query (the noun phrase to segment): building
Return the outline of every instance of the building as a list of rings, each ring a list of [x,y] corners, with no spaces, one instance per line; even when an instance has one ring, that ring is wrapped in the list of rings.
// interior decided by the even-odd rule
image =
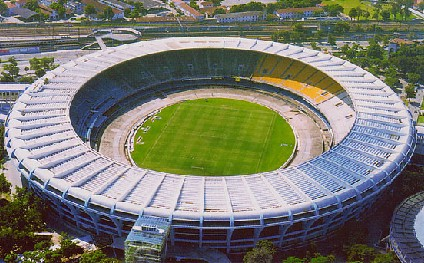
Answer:
[[[68,1],[65,5],[66,8],[70,10],[71,10],[72,13],[80,15],[84,13],[84,8],[82,3],[81,2],[73,1]]]
[[[12,107],[16,100],[25,90],[29,85],[30,84],[13,84],[7,83],[9,84],[0,84],[0,123],[4,123],[7,116]]]
[[[391,40],[390,41],[388,47],[389,54],[391,52],[395,52],[403,45],[412,45],[416,44],[412,41],[399,38],[395,38]]]
[[[224,23],[245,22],[255,22],[263,20],[266,18],[266,14],[264,12],[260,11],[250,11],[246,12],[239,12],[235,13],[221,14],[215,15],[215,17],[217,21],[217,23]]]
[[[183,1],[181,0],[172,0],[172,1],[177,9],[181,11],[185,16],[191,17],[197,20],[203,20],[205,16],[195,9],[191,7]]]
[[[395,211],[390,226],[390,245],[402,263],[420,263],[424,262],[424,192],[420,192],[409,197],[400,204]]]
[[[11,16],[16,16],[20,18],[25,21],[32,21],[37,18],[36,17],[38,14],[35,12],[27,8],[16,7],[9,11],[9,12]]]
[[[121,11],[124,11],[126,9],[134,10],[134,6],[130,5],[120,1],[112,0],[99,0],[99,2],[106,5],[111,7],[112,8],[117,9]]]
[[[293,19],[298,19],[310,17],[314,16],[315,13],[319,13],[324,11],[321,7],[307,7],[305,8],[290,8],[280,9],[274,12],[279,18],[280,20]]]
[[[205,2],[201,2],[199,6],[201,8],[210,8],[214,7],[214,6],[213,2],[203,1]]]
[[[125,263],[139,263],[144,262],[148,263],[157,262],[164,262],[167,250],[167,240],[170,229],[170,222],[165,218],[142,216],[137,220],[132,229],[125,242]]]
[[[252,39],[219,37],[183,37],[144,41],[96,52],[59,66],[31,85],[17,100],[5,123],[5,148],[27,187],[42,198],[60,220],[76,228],[96,234],[104,234],[119,238],[126,237],[140,217],[148,216],[170,220],[170,230],[167,242],[171,246],[213,248],[228,253],[242,253],[262,240],[268,240],[282,248],[295,247],[319,240],[339,229],[350,219],[361,217],[389,187],[412,158],[416,142],[416,130],[410,113],[401,100],[384,82],[357,66],[334,56],[292,45]],[[233,94],[243,89],[270,95],[274,99],[290,99],[324,122],[323,129],[331,130],[331,148],[313,158],[273,171],[247,175],[221,176],[185,176],[150,170],[131,166],[125,155],[113,150],[125,145],[113,146],[111,156],[97,150],[98,136],[112,116],[126,110],[132,102],[149,100],[149,113],[169,105],[170,100],[162,95],[164,91],[189,91],[198,86],[212,86],[239,87]],[[140,118],[128,126],[130,130]]]
[[[85,5],[90,4],[94,6],[98,13],[99,13],[103,12],[106,7],[110,5],[106,4],[110,2],[109,1],[105,1],[101,2],[94,0],[82,0],[81,3]],[[112,11],[114,15],[113,14],[112,20],[121,19],[125,18],[124,17],[124,10],[118,9],[114,7],[112,7]],[[121,8],[123,5],[127,5],[124,3],[123,2]]]
[[[59,19],[59,15],[57,11],[53,9],[48,6],[43,4],[39,4],[39,6],[41,10],[42,13],[48,16],[49,16],[49,20],[53,20],[51,21],[57,20]]]

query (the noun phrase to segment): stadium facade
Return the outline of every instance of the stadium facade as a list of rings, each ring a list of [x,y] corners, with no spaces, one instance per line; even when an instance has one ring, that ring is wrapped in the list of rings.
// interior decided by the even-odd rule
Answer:
[[[93,53],[61,66],[48,73],[25,91],[16,103],[6,122],[5,145],[10,156],[30,188],[46,200],[50,207],[55,210],[60,218],[72,225],[98,234],[103,233],[125,237],[140,216],[167,218],[171,223],[169,238],[170,245],[179,245],[217,248],[227,252],[238,252],[254,246],[257,240],[268,239],[281,248],[321,238],[342,226],[347,220],[360,216],[394,180],[409,161],[414,151],[416,136],[411,115],[397,95],[379,79],[357,66],[327,54],[292,45],[241,38],[170,38],[132,44]],[[102,127],[107,124],[111,116],[135,98],[163,86],[189,88],[193,83],[241,86],[267,85],[277,87],[315,109],[326,121],[334,136],[334,146],[323,154],[299,165],[264,173],[239,176],[221,176],[217,177],[183,176],[148,170],[123,164],[101,154],[90,146]]]

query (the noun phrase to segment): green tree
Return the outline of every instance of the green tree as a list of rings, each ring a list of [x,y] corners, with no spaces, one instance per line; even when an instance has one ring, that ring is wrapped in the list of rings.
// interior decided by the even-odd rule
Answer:
[[[264,10],[266,6],[262,3],[253,1],[246,4],[235,5],[231,6],[230,11],[230,13],[242,12],[249,11],[262,11]]]
[[[381,16],[383,21],[389,21],[390,19],[390,12],[388,10],[385,10],[381,11]]]
[[[197,10],[201,10],[200,9],[198,5],[195,0],[190,0],[190,4],[189,2],[190,7],[191,7]]]
[[[372,263],[395,263],[399,262],[399,261],[396,256],[393,252],[388,252],[390,253],[382,254],[377,254],[375,258],[370,262]]]
[[[393,16],[393,19],[396,20],[397,18],[397,14],[399,14],[401,10],[401,7],[399,2],[397,1],[393,1],[391,4],[391,12]]]
[[[354,20],[352,19],[358,16],[358,12],[356,8],[352,8],[352,10],[351,8],[348,14],[351,19],[352,20]]]
[[[339,33],[345,33],[349,32],[350,28],[350,26],[348,22],[338,21],[334,26],[333,28],[334,32]]]
[[[57,11],[59,16],[59,17],[63,18],[65,16],[66,10],[64,6],[58,2],[53,2],[52,4],[51,2],[50,8],[51,8]]]
[[[130,14],[130,18],[131,18],[135,19],[140,17],[140,14],[138,10],[137,9],[133,9]]]
[[[28,0],[24,6],[24,7],[29,9],[33,11],[37,11],[35,10],[39,9],[38,1],[36,0]]]
[[[212,0],[213,5],[216,6],[221,6],[221,2],[224,0]]]
[[[81,257],[79,262],[82,263],[116,263],[120,262],[120,261],[116,259],[108,258],[107,257],[101,250],[95,250],[95,251],[87,253],[84,253]]]
[[[6,12],[7,10],[8,9],[6,4],[2,1],[0,1],[0,14],[2,14]]]
[[[408,78],[409,82],[414,84],[418,83],[418,82],[420,78],[420,74],[412,72],[409,72],[405,75],[407,75],[407,80]]]
[[[30,69],[35,71],[35,73],[37,77],[41,77],[48,71],[53,69],[57,67],[56,63],[55,65],[54,62],[54,57],[47,57],[37,58],[35,57],[29,60],[30,65]]]
[[[64,258],[68,258],[75,255],[82,254],[83,254],[84,250],[79,246],[75,243],[70,240],[71,239],[65,238],[61,241],[60,245],[61,245],[60,251]]]
[[[318,47],[316,42],[311,42],[310,44],[312,49],[315,50],[320,50],[320,48]]]
[[[383,59],[384,51],[384,49],[375,41],[370,41],[370,45],[367,48],[367,57],[374,59]]]
[[[359,22],[361,15],[362,17],[363,11],[359,6],[358,6],[357,8],[356,6],[357,14],[357,19]]]
[[[106,20],[112,20],[113,16],[114,16],[113,9],[109,6],[108,6],[103,10],[103,14],[102,17]]]
[[[144,9],[144,4],[141,2],[135,2],[134,4],[134,8],[143,16],[147,14],[148,11],[145,7]]]
[[[411,83],[409,83],[405,88],[406,97],[409,99],[411,98],[415,98],[416,94],[415,85]]]
[[[375,249],[366,245],[362,244],[355,244],[351,246],[350,246],[347,251],[347,257],[348,261],[355,261],[368,262],[372,260],[375,256]]]
[[[216,8],[218,9],[215,9],[213,14],[214,16],[218,14],[225,14],[226,13],[225,9],[221,8]]]
[[[0,207],[0,245],[0,258],[3,258],[12,252],[17,254],[21,254],[26,251],[34,250],[34,246],[40,241],[40,237],[34,236],[34,232],[38,231],[42,231],[45,227],[43,216],[45,209],[40,199],[30,192],[25,189],[17,188],[15,193],[12,197],[12,201],[5,205]],[[14,255],[8,256],[13,259]]]
[[[318,254],[313,257],[315,258],[311,258],[310,263],[333,263],[335,261],[335,257],[334,255],[324,256]]]
[[[331,45],[336,45],[336,37],[335,39],[334,35],[330,34],[328,34],[328,37],[327,42]]]
[[[12,186],[10,182],[7,179],[4,174],[5,173],[1,173],[0,176],[0,194],[3,193],[9,194],[11,190],[11,186]]]
[[[266,240],[262,240],[257,243],[256,247],[251,250],[251,251],[247,252],[243,259],[243,263],[272,263],[273,259],[273,256],[276,251],[271,241]]]
[[[95,9],[94,5],[90,4],[87,4],[84,9],[84,14],[88,16],[94,15],[97,14],[97,10]]]
[[[324,11],[330,16],[336,16],[343,12],[344,8],[341,5],[337,4],[329,4],[331,5],[324,6]]]
[[[424,11],[424,1],[423,1],[418,4],[418,8],[422,11]]]
[[[370,16],[370,12],[366,10],[363,10],[362,15],[367,21]]]
[[[305,262],[304,259],[299,258],[292,256],[289,257],[282,261],[282,263],[303,263]]]

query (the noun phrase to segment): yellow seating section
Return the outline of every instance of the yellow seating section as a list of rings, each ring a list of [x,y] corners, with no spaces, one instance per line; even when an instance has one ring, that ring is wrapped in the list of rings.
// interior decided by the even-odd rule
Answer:
[[[292,80],[285,80],[280,78],[268,77],[253,77],[252,80],[254,81],[266,83],[274,86],[283,88],[288,90],[296,94],[300,95],[304,97],[311,102],[315,104],[318,104],[327,100],[335,96],[331,93],[314,86],[312,86],[307,84]]]
[[[257,67],[256,67],[254,75],[257,75],[270,74],[279,61],[279,58],[275,56],[263,56],[260,60]]]
[[[286,89],[304,97],[314,104],[318,104],[324,102],[343,90],[341,86],[323,73],[311,67],[305,67],[305,64],[298,61],[294,61],[288,58],[283,58],[270,55],[264,55],[259,61],[254,71],[252,78],[252,80],[269,84]]]

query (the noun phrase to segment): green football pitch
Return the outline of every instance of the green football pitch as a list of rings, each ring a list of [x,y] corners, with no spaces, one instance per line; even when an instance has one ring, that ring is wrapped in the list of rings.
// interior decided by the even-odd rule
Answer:
[[[280,167],[292,154],[295,144],[295,137],[289,124],[277,113],[263,106],[245,101],[213,98],[215,99],[201,99],[181,102],[162,109],[160,113],[145,122],[135,134],[134,143],[134,150],[131,154],[134,161],[139,167],[171,173],[193,175],[226,175],[249,174],[274,170]]]

